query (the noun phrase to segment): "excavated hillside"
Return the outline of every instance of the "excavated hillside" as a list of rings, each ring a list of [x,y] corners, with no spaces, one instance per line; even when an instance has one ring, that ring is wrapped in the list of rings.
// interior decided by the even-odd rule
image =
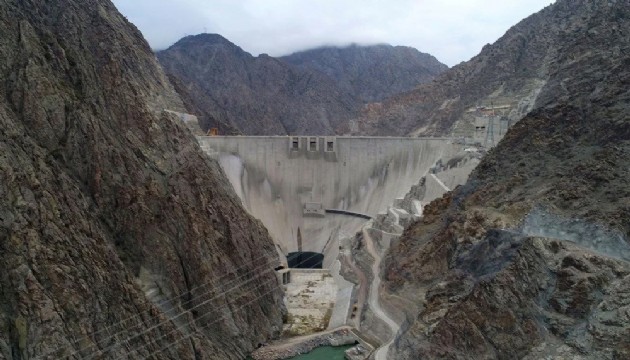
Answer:
[[[558,1],[515,25],[493,44],[486,45],[477,56],[452,68],[438,76],[430,83],[421,85],[416,89],[379,103],[368,104],[357,119],[358,127],[353,130],[359,135],[445,135],[464,136],[474,132],[475,118],[473,110],[477,107],[501,107],[500,112],[506,123],[514,124],[532,110],[545,105],[539,97],[541,91],[549,92],[549,85],[561,81],[553,71],[561,62],[566,64],[580,60],[567,57],[567,44],[585,43],[579,39],[588,40],[599,36],[594,30],[602,6],[618,8],[622,5],[628,5],[627,0],[605,2],[599,1]],[[616,21],[617,31],[623,31],[626,19],[620,18]],[[598,44],[598,48],[605,45],[612,52],[619,48],[615,43]]]
[[[270,237],[261,224],[246,214],[218,165],[203,154],[188,130],[167,110],[184,111],[182,104],[139,31],[122,17],[109,0],[61,0],[52,2],[35,0],[0,0],[0,12],[0,212],[0,359],[122,358],[187,359],[242,359],[249,350],[281,331],[282,294],[272,268],[278,263]]]
[[[483,159],[466,184],[427,206],[424,219],[408,227],[400,242],[392,246],[384,272],[388,293],[407,300],[410,305],[404,309],[407,319],[388,356],[394,359],[541,359],[630,359],[630,165],[630,7],[627,1],[594,1],[559,1],[536,16],[563,14],[570,9],[575,23],[554,16],[547,20],[566,25],[564,43],[554,50],[555,55],[547,70],[549,77],[537,100],[538,107],[512,128],[501,142]]]

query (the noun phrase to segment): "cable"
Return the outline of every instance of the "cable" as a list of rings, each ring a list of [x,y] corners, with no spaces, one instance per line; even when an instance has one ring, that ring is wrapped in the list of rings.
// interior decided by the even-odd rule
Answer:
[[[187,290],[182,293],[165,300],[172,303],[186,294],[191,294],[196,291],[210,285],[220,286],[224,287],[236,281],[239,281],[245,278],[251,274],[260,270],[270,269],[268,262],[257,266],[252,269],[247,269],[251,264],[246,264],[227,274],[225,274],[208,282]],[[127,329],[112,333],[109,330],[128,321],[139,317],[146,313],[150,312],[152,308],[148,309],[128,317],[101,329],[84,337],[93,338],[97,335],[107,330],[108,336],[103,341],[108,341],[113,337],[129,329]],[[42,359],[70,346],[78,345],[81,340],[76,340],[69,345],[65,345],[39,356]],[[93,343],[84,348],[81,348],[71,353],[68,357],[97,345]],[[237,275],[236,278],[231,280],[225,284],[220,282],[221,279],[232,275]],[[180,304],[180,307],[188,304],[193,301],[193,298]],[[211,290],[198,296],[202,296],[217,289],[212,288]],[[236,274],[241,271],[245,271],[247,272],[241,275]],[[138,327],[138,324],[133,325]]]
[[[193,322],[198,321],[207,316],[211,314],[215,314],[219,310],[229,308],[225,305],[223,306],[209,311],[204,314],[193,320]],[[177,331],[181,329],[176,327],[175,328],[155,339],[152,340],[157,343],[158,341],[163,339],[172,334],[176,334]],[[138,355],[140,355],[139,351],[147,347],[151,343],[146,343],[134,349],[133,349],[126,354],[126,356],[135,353]],[[272,289],[259,296],[254,299],[254,301],[259,299],[274,291],[279,290],[276,288],[272,288]],[[260,284],[253,289],[260,289],[265,287],[269,285],[268,281]],[[244,294],[233,300],[236,301],[244,297],[248,294]],[[196,333],[196,331],[192,330],[190,335],[182,335],[186,337]],[[177,342],[173,342],[168,344],[165,348],[170,346]],[[224,316],[219,317],[221,320]],[[122,356],[121,359],[125,359]],[[240,309],[240,307],[237,308]]]
[[[200,304],[199,304],[192,308],[183,312],[179,316],[183,315],[184,313],[192,311],[193,309],[206,303],[212,299],[209,299]],[[319,254],[314,254],[300,262],[298,265],[300,265],[317,256]],[[136,335],[133,337],[128,339],[127,341],[142,335],[152,330],[151,328],[146,330],[141,333]],[[179,329],[176,328],[158,338],[157,340],[161,339],[168,335],[172,333],[174,331]],[[147,346],[149,344],[145,344],[139,348],[133,350],[128,353],[129,354],[133,352],[136,352],[141,349]],[[205,314],[200,317],[195,320],[198,320],[209,314]],[[103,349],[103,351],[109,350],[110,346],[109,348]],[[259,285],[257,288],[262,286],[263,285]]]
[[[160,352],[169,347],[185,339],[192,337],[196,332],[194,332],[189,335],[185,336],[182,338],[172,343],[169,343],[166,347],[162,348],[155,352],[148,355],[150,356]],[[237,309],[240,309],[266,295],[275,289],[269,291],[251,301],[240,307]],[[299,263],[298,265],[304,263],[314,257],[318,255],[316,253],[308,258]],[[161,339],[175,331],[174,329],[158,338],[157,340]],[[129,353],[136,352],[141,349],[147,346],[149,344],[145,344],[139,348],[133,350]],[[210,314],[209,312],[194,320],[199,320],[204,317]],[[210,324],[212,324],[221,319],[225,317],[223,316],[218,319]],[[260,284],[257,288],[262,286]]]
[[[178,343],[191,337],[197,333],[197,331],[195,331],[190,334],[183,337],[161,348],[156,351],[149,354],[145,359],[147,359],[163,351],[168,348],[169,348]],[[267,292],[260,296],[255,298],[247,303],[237,308],[236,310],[240,310],[246,306],[271,293],[275,289],[271,289],[273,290]],[[206,327],[215,323],[227,317],[225,314],[214,321],[206,325]],[[198,320],[205,316],[209,314],[208,312],[197,319]]]
[[[189,309],[185,310],[174,316],[166,319],[144,330],[137,334],[133,335],[125,340],[127,342],[143,335],[148,332],[158,328],[165,324],[173,321],[179,318],[197,308],[204,305],[213,300],[245,285],[264,275],[268,272],[274,269],[270,269],[262,272],[243,283],[238,284],[226,291],[218,294],[206,300],[205,300]],[[101,350],[97,348],[95,351],[88,355],[88,359],[91,359],[96,354],[100,352],[106,352],[118,344],[113,344],[108,346]],[[195,299],[202,298],[210,292],[208,292]],[[130,331],[126,329],[120,332]]]
[[[273,271],[273,269],[265,266],[260,266],[260,268],[266,268],[264,271],[246,281],[241,283],[240,281],[251,276],[251,271],[225,284],[220,285],[224,287],[232,283],[238,282],[238,284],[228,290],[220,292],[214,297],[215,298],[246,284],[269,271]],[[122,333],[126,332],[140,325],[135,323],[132,327],[124,329],[113,334],[101,341],[102,342],[108,342]],[[195,300],[202,298],[211,293],[216,291],[216,289],[212,288],[207,291],[181,304],[186,305]],[[99,350],[96,344],[90,344],[89,346],[72,352],[69,356],[72,356],[91,347],[96,347],[96,350],[88,355],[90,357],[99,352]],[[171,320],[179,318],[184,313],[180,313],[157,324],[148,329],[151,330],[158,327]],[[105,349],[110,349],[113,345],[111,345]],[[206,302],[214,299],[210,298]],[[136,337],[133,337],[127,340],[130,340]],[[190,309],[191,311],[194,307]]]
[[[256,269],[251,270],[247,270],[247,273],[239,276],[226,284],[219,284],[219,279],[235,274],[233,272],[222,276],[211,281],[188,290],[184,293],[178,295],[166,300],[166,301],[171,302],[181,297],[186,293],[191,293],[196,290],[200,289],[211,284],[224,286],[238,280],[245,278],[248,274]],[[107,329],[109,337],[104,338],[106,342],[108,340],[126,330],[118,331],[113,334],[108,330],[121,325],[125,322],[138,317],[152,310],[148,309],[110,325],[85,337],[91,337],[93,338]],[[66,345],[39,356],[42,358],[51,355],[70,345]],[[95,346],[95,344],[91,344],[86,347],[78,350],[69,355],[70,356],[87,349],[90,347]],[[192,301],[192,299],[180,304],[180,306],[186,305]],[[235,270],[243,270],[248,265],[245,265]],[[258,267],[261,268],[267,268],[267,264],[263,264]],[[78,344],[79,340],[76,340],[69,346]],[[211,289],[210,292],[216,289]],[[208,293],[203,293],[202,296]]]

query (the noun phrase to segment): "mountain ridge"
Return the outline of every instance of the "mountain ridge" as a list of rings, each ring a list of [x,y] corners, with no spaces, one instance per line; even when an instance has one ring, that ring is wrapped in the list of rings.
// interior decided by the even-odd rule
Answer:
[[[351,95],[340,92],[331,81],[316,73],[300,71],[266,55],[254,57],[237,46],[217,34],[189,36],[165,50],[156,54],[168,73],[177,78],[186,86],[197,106],[214,117],[235,127],[245,134],[269,135],[311,133],[332,134],[335,126],[356,111],[356,101]]]
[[[519,120],[535,107],[536,96],[544,86],[548,75],[547,70],[557,49],[562,43],[562,36],[559,32],[567,18],[560,14],[551,22],[546,21],[546,14],[551,11],[549,6],[539,12],[528,17],[513,26],[500,38],[494,43],[485,45],[478,54],[468,61],[460,63],[439,75],[430,83],[424,84],[409,92],[399,94],[381,103],[369,104],[356,119],[359,126],[357,133],[367,135],[378,133],[392,135],[438,135],[469,136],[474,129],[475,118],[466,111],[477,106],[490,106],[491,102],[509,105],[509,109],[504,115],[513,123]],[[570,13],[570,9],[562,10],[566,14]]]
[[[343,81],[316,68],[291,64],[286,57],[275,58],[265,54],[254,57],[218,34],[199,34],[185,37],[167,49],[157,53],[158,58],[169,75],[182,84],[198,111],[206,113],[216,120],[230,125],[244,134],[267,135],[303,134],[318,135],[333,135],[359,113],[362,104],[361,94],[357,89],[342,84]],[[411,68],[420,69],[420,63],[426,60],[430,65],[417,76],[425,82],[446,67],[432,57],[407,48],[380,45],[376,47],[364,47],[368,60],[357,64],[355,68],[374,73],[367,77],[371,80],[360,88],[372,88],[368,92],[375,93],[380,97],[397,91],[401,77],[415,83],[415,77],[408,76]],[[375,51],[369,49],[381,49],[382,64],[387,64],[386,70],[391,73],[398,71],[405,74],[388,77],[373,69],[379,68]],[[390,91],[386,94],[377,89],[384,80],[392,83]],[[392,51],[408,54],[396,57],[386,55]],[[203,123],[204,130],[211,127]]]
[[[380,101],[391,96],[410,90],[422,83],[429,81],[448,68],[433,56],[429,54],[423,53],[412,47],[406,46],[394,46],[387,44],[363,45],[352,44],[344,47],[324,46],[293,53],[280,58],[303,69],[313,69],[324,73],[337,81],[343,89],[357,95],[362,102]]]
[[[627,185],[630,168],[630,93],[626,90],[630,75],[629,7],[626,1],[559,1],[510,30],[510,35],[521,32],[522,24],[555,23],[565,42],[554,48],[546,72],[549,76],[537,97],[535,108],[513,125],[502,140],[482,160],[465,184],[425,207],[423,219],[409,226],[398,243],[392,245],[384,270],[388,299],[400,297],[409,301],[403,306],[407,322],[394,343],[389,356],[398,359],[414,359],[420,354],[428,359],[507,358],[535,359],[546,358],[620,359],[630,357],[630,297],[630,190]],[[543,27],[534,31],[549,31]]]

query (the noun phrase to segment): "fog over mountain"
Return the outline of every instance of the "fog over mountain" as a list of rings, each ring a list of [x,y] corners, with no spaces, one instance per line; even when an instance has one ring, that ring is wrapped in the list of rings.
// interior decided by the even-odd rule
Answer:
[[[219,34],[201,34],[185,37],[167,49],[156,54],[171,79],[190,102],[187,110],[200,116],[200,124],[204,131],[216,126],[221,134],[232,133],[232,128],[246,135],[329,135],[338,134],[338,129],[346,129],[348,121],[357,117],[365,102],[378,101],[431,80],[448,68],[432,56],[408,47],[395,47],[387,45],[370,46],[328,47],[297,53],[281,58],[275,58],[265,55],[255,57]]]
[[[154,49],[163,50],[184,36],[202,33],[219,33],[255,56],[264,53],[274,56],[283,56],[294,52],[327,45],[346,46],[352,43],[371,45],[382,43],[412,47],[436,56],[438,60],[450,66],[469,59],[476,54],[483,45],[494,42],[513,24],[554,1],[550,0],[428,0],[424,1],[406,0],[387,1],[383,0],[370,1],[352,0],[346,1],[326,0],[322,1],[246,0],[242,1],[198,0],[114,0],[117,6],[142,32]]]

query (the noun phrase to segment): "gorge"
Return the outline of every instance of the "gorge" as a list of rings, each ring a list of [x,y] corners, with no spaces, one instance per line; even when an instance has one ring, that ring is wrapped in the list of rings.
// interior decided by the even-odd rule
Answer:
[[[629,0],[559,0],[519,22],[473,58],[449,69],[432,56],[411,48],[386,45],[325,46],[279,57],[253,56],[218,34],[188,35],[168,49],[154,52],[138,29],[108,0],[0,0],[0,337],[0,360],[51,359],[285,359],[321,346],[351,345],[344,352],[347,359],[630,359],[630,15]]]

